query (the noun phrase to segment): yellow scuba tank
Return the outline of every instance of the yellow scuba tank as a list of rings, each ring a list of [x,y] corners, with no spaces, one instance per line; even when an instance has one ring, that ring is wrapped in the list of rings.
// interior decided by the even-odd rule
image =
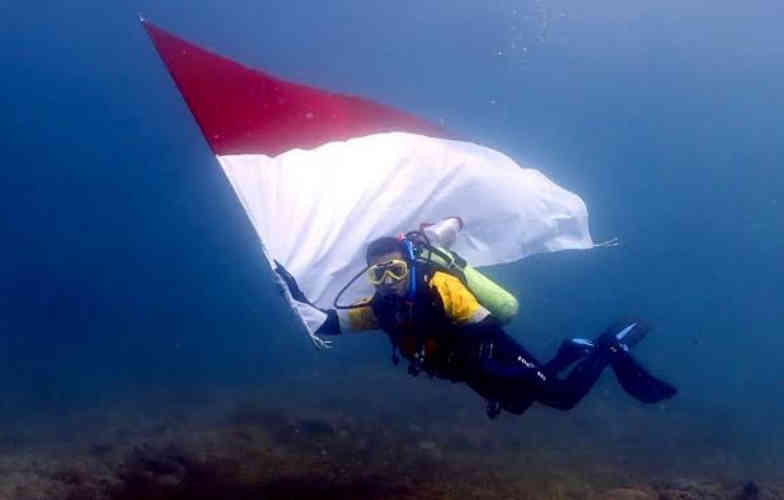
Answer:
[[[468,264],[464,259],[454,252],[440,245],[450,246],[455,240],[456,234],[462,227],[462,222],[459,218],[451,217],[435,225],[423,227],[422,231],[430,242],[429,247],[422,247],[417,257],[420,260],[433,263],[463,277],[467,287],[481,304],[497,319],[504,324],[510,322],[517,314],[519,307],[517,299],[510,293],[479,271]]]

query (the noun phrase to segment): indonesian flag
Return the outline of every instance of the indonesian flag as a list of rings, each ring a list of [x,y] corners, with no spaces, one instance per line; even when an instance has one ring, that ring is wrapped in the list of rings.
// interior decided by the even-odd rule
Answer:
[[[342,95],[287,81],[227,59],[181,39],[142,19],[143,25],[184,98],[258,234],[265,257],[274,269],[277,260],[294,276],[305,295],[317,308],[294,300],[288,291],[286,297],[316,346],[326,345],[314,333],[326,317],[319,309],[330,309],[339,290],[365,266],[364,254],[367,243],[380,236],[396,235],[418,228],[420,224],[458,215],[465,224],[452,248],[476,267],[516,261],[534,253],[594,247],[589,231],[587,209],[580,197],[556,185],[539,171],[520,166],[504,154],[473,143],[452,139],[444,130],[410,114],[362,98]],[[340,298],[343,304],[373,293],[367,280],[359,280]]]

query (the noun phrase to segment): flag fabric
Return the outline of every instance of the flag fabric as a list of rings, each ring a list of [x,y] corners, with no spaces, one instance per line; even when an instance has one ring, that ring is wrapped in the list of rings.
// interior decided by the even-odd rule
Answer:
[[[513,262],[535,253],[594,247],[588,227],[588,210],[579,196],[558,186],[538,170],[522,167],[501,152],[466,141],[458,140],[443,129],[411,114],[361,98],[338,94],[287,81],[248,67],[187,42],[142,19],[142,23],[188,105],[256,231],[265,257],[273,267],[279,261],[295,278],[303,293],[316,307],[294,300],[287,291],[286,297],[315,345],[325,345],[314,333],[326,317],[320,309],[330,308],[338,291],[365,266],[364,253],[367,243],[380,236],[400,234],[418,228],[420,224],[459,215],[464,225],[452,248],[476,267]],[[369,283],[360,279],[340,300],[344,303],[372,294]]]

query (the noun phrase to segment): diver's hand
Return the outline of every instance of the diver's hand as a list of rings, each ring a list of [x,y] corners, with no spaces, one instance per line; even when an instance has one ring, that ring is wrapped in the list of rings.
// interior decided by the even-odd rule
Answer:
[[[299,287],[295,279],[279,262],[275,261],[276,266],[275,271],[281,278],[284,282],[294,300],[307,305],[325,315],[326,315],[321,325],[317,327],[311,337],[318,348],[326,348],[330,347],[330,341],[326,341],[318,338],[318,335],[339,335],[342,333],[340,327],[337,312],[333,309],[322,309],[315,306],[304,294]],[[300,311],[301,316],[306,317],[312,316],[306,310]],[[294,307],[298,310],[302,307]],[[309,326],[309,328],[315,328],[315,326]]]
[[[294,277],[275,259],[276,268],[275,266],[275,271],[283,280],[287,286],[291,295],[294,300],[313,306],[313,305],[306,297],[299,287]]]

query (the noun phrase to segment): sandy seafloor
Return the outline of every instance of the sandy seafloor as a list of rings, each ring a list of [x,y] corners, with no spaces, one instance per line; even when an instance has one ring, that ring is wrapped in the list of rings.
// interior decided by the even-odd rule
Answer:
[[[437,499],[488,498],[511,499],[769,499],[784,498],[784,475],[779,471],[773,442],[746,449],[731,440],[732,416],[707,407],[703,418],[674,405],[642,406],[635,403],[620,404],[614,382],[606,380],[573,411],[564,413],[536,406],[522,417],[505,414],[491,422],[484,414],[482,400],[461,386],[421,377],[407,385],[396,373],[385,370],[377,375],[349,367],[341,374],[290,376],[264,386],[236,390],[196,387],[186,403],[182,393],[149,393],[139,400],[125,399],[102,407],[58,415],[41,415],[4,425],[0,431],[0,498],[17,499],[337,499],[416,498]]]

